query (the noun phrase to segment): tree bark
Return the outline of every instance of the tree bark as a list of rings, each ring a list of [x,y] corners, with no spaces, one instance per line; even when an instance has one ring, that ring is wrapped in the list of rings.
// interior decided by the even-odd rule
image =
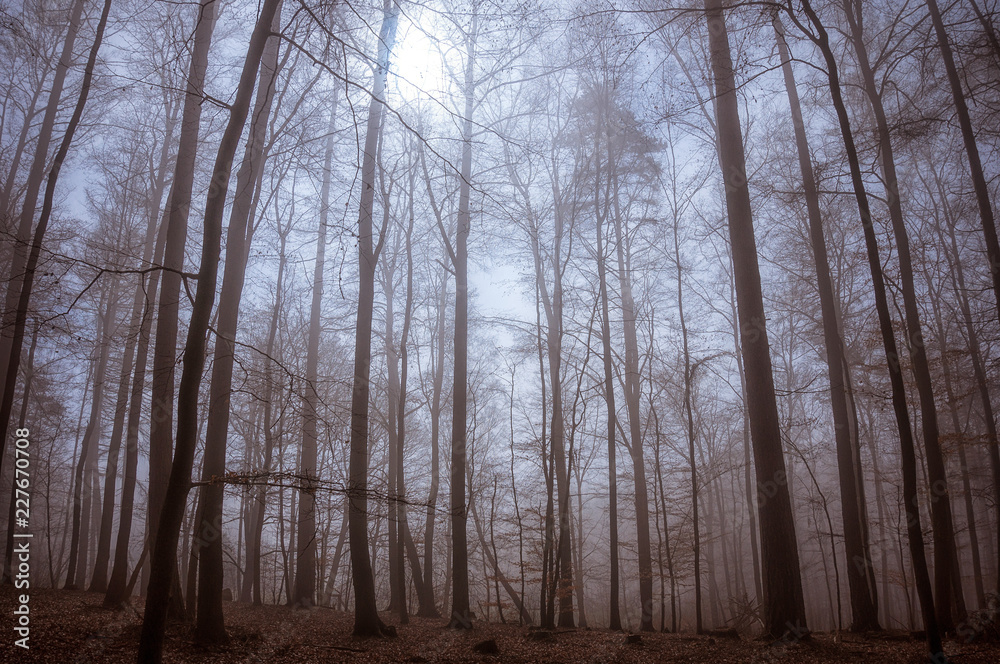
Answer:
[[[110,437],[107,468],[103,499],[102,521],[95,568],[89,591],[106,593],[108,589],[108,566],[110,559],[117,477],[129,403],[131,378],[137,371],[137,348],[145,355],[148,350],[148,326],[145,319],[147,279],[158,280],[158,272],[151,277],[147,272],[139,275],[133,296],[132,311],[122,360],[112,433]],[[162,245],[159,241],[163,234],[157,232],[157,222],[166,181],[169,156],[176,119],[177,107],[167,102],[166,128],[160,149],[158,165],[152,174],[154,183],[147,201],[148,221],[140,268],[145,269],[161,259]],[[146,337],[145,344],[141,341],[144,325]],[[145,356],[141,361],[145,373]],[[156,284],[153,288],[155,300]],[[126,528],[130,531],[131,522]]]
[[[705,0],[715,92],[719,158],[724,180],[740,328],[740,337],[747,384],[746,393],[757,478],[764,596],[764,631],[775,639],[790,635],[797,640],[807,633],[798,551],[782,447],[764,309],[735,80],[729,42],[721,0]]]
[[[988,261],[999,315],[1000,313],[1000,244],[997,237],[996,226],[987,183],[980,156],[968,106],[942,17],[936,0],[925,0],[934,26],[949,82],[968,160],[985,239]],[[990,416],[987,420],[987,427],[992,426],[994,431],[990,441],[990,453],[998,523],[1000,524],[1000,446],[997,441],[994,419]],[[997,526],[997,585],[996,592],[1000,595],[1000,525]]]
[[[960,587],[952,589],[952,569],[958,565],[944,458],[940,446],[940,436],[932,383],[917,302],[908,234],[903,216],[890,131],[882,100],[864,42],[861,5],[854,0],[844,0],[844,9],[851,31],[851,37],[867,95],[876,121],[881,170],[885,186],[890,219],[899,259],[900,281],[904,305],[904,315],[909,353],[920,404],[921,424],[931,496],[931,521],[933,530],[935,605],[939,628],[945,633],[953,631],[953,589],[959,606],[964,606]]]
[[[624,222],[619,199],[619,174],[611,140],[611,132],[608,130],[609,174],[611,178],[614,228],[625,343],[625,378],[624,393],[629,426],[630,450],[633,468],[634,490],[634,503],[636,518],[640,600],[640,630],[653,631],[652,564],[649,520],[648,491],[645,470],[640,409],[640,385],[636,306],[633,298],[630,271],[630,258],[626,261]]]
[[[264,389],[262,402],[263,412],[264,458],[260,472],[265,479],[271,471],[275,439],[273,419],[274,384],[273,371],[276,336],[283,302],[284,275],[287,261],[286,245],[291,223],[282,231],[279,227],[279,260],[275,288],[275,301],[270,321],[265,351]],[[260,482],[254,489],[253,513],[247,546],[248,555],[247,570],[241,595],[243,601],[251,601],[258,605],[262,603],[261,578],[261,547],[263,524],[265,515],[267,487],[265,482]]]
[[[607,206],[603,211],[597,210],[596,246],[601,321],[602,359],[604,382],[604,396],[606,405],[609,503],[610,602],[609,609],[609,628],[618,631],[622,629],[620,610],[620,599],[617,480],[616,445],[617,409],[616,410],[613,376],[613,362],[610,335],[610,322],[606,259],[604,248],[604,236],[603,223],[607,215]],[[600,188],[598,185],[595,189],[595,197]],[[600,175],[598,170],[597,176],[599,184]]]
[[[372,221],[376,167],[376,151],[381,131],[384,108],[384,94],[391,52],[394,44],[399,8],[392,0],[385,0],[371,100],[369,106],[362,166],[361,195],[358,224],[359,276],[358,304],[355,339],[355,362],[352,394],[349,474],[348,485],[350,549],[355,600],[354,635],[369,637],[390,633],[378,615],[371,558],[368,548],[368,437],[371,346],[375,271],[384,236],[384,228],[377,249],[373,247],[373,225]]]
[[[700,529],[698,503],[699,491],[697,465],[695,455],[696,435],[692,404],[692,393],[693,369],[691,361],[687,328],[683,306],[683,280],[678,227],[676,222],[673,229],[674,255],[677,272],[676,288],[677,292],[678,318],[681,327],[682,339],[682,350],[684,363],[683,390],[683,404],[686,422],[692,503],[693,542],[695,594],[696,633],[703,633],[701,577]]]
[[[48,175],[40,217],[34,233],[21,280],[6,370],[4,389],[0,401],[0,460],[3,453],[3,442],[7,437],[12,416],[13,399],[20,365],[24,334],[34,283],[34,279],[42,246],[53,209],[55,190],[61,168],[66,158],[74,136],[82,117],[90,91],[97,57],[103,39],[112,0],[106,0],[103,8],[85,67],[80,92],[74,109]],[[77,552],[71,549],[70,571],[66,582],[71,588],[75,582],[75,570],[73,566]],[[89,455],[82,451],[76,476],[80,481],[82,469]],[[88,431],[92,440],[94,433],[93,428],[96,424],[93,409]],[[78,500],[74,500],[74,525],[79,523]],[[102,353],[103,366],[98,362],[103,383],[103,372],[107,364],[106,353]],[[104,321],[114,318],[113,309]],[[33,206],[29,212],[33,219]],[[95,399],[99,407],[101,399]],[[109,308],[115,303],[113,299]]]
[[[937,0],[925,0],[935,32],[948,79],[968,161],[982,226],[993,288],[999,315],[1000,313],[1000,242],[997,235],[994,213],[992,208],[987,180],[984,173],[969,109],[962,86],[961,80]],[[980,13],[977,7],[976,14]]]
[[[141,277],[142,281],[137,288],[143,291],[145,299],[141,321],[136,334],[138,338],[125,435],[126,454],[119,514],[119,527],[116,539],[114,561],[103,604],[105,608],[115,608],[127,599],[126,588],[128,577],[128,555],[134,510],[134,499],[137,476],[139,431],[143,400],[145,393],[145,377],[148,364],[150,337],[152,325],[152,311],[157,295],[161,274],[157,271]],[[153,254],[153,264],[160,264],[166,239],[165,227],[160,226]],[[159,213],[159,202],[149,213],[155,219]]]
[[[231,105],[231,114],[219,145],[204,213],[203,247],[198,277],[198,285],[184,353],[184,362],[179,393],[176,449],[153,547],[151,575],[139,646],[139,660],[156,664],[161,662],[167,604],[176,568],[178,536],[190,487],[194,453],[198,435],[198,396],[205,360],[206,337],[214,303],[221,246],[222,222],[233,159],[248,115],[255,82],[265,44],[270,34],[272,21],[280,0],[265,0],[252,33],[235,97]]]
[[[266,158],[265,139],[274,93],[278,64],[279,38],[273,35],[265,45],[261,56],[256,99],[251,117],[248,139],[238,173],[227,233],[225,266],[216,325],[216,337],[209,395],[209,412],[207,421],[200,496],[200,518],[196,519],[194,545],[198,552],[198,576],[196,640],[208,644],[223,644],[228,642],[223,616],[222,595],[224,580],[222,530],[224,486],[221,480],[225,473],[233,372],[235,360],[235,340],[239,323],[239,311],[244,285],[248,251],[251,245],[255,226],[252,222],[255,211],[255,185]],[[272,33],[280,30],[280,1],[269,26]]]
[[[773,23],[791,112],[807,210],[810,242],[815,265],[817,290],[819,295],[838,464],[845,549],[852,615],[851,629],[855,631],[879,630],[878,601],[868,537],[868,522],[857,428],[852,426],[848,406],[844,351],[823,227],[819,196],[811,160],[802,112],[791,63],[791,59],[779,17],[775,13]]]
[[[417,614],[422,617],[439,618],[440,614],[437,608],[434,593],[434,538],[437,503],[440,481],[440,429],[445,357],[445,340],[449,273],[445,269],[442,274],[436,309],[436,322],[434,336],[435,348],[432,352],[432,391],[430,408],[431,424],[431,473],[424,532],[423,581],[429,597],[421,601],[421,609]]]
[[[910,553],[930,654],[937,661],[945,661],[934,606],[934,600],[927,568],[918,502],[916,461],[913,436],[906,400],[905,389],[886,293],[884,277],[868,199],[847,111],[842,95],[837,65],[826,30],[808,0],[803,0],[803,8],[816,32],[815,42],[822,52],[826,63],[830,89],[847,154],[853,186],[864,233],[868,260],[874,287],[874,294],[880,329],[890,377],[893,407],[900,439],[901,462],[903,477],[903,496]]]
[[[315,482],[317,478],[317,410],[319,399],[317,388],[322,305],[330,194],[332,174],[333,136],[337,106],[336,95],[333,100],[325,149],[323,180],[320,195],[320,212],[313,280],[311,309],[307,343],[305,392],[302,427],[302,441],[299,474],[300,481],[298,523],[297,531],[299,544],[295,580],[291,601],[293,605],[307,607],[315,604],[316,574],[316,539]]]
[[[936,228],[941,245],[946,247],[951,283],[957,299],[966,335],[975,382],[982,409],[982,415],[986,432],[986,440],[992,478],[992,496],[997,512],[998,523],[1000,523],[1000,451],[996,423],[984,362],[982,350],[969,301],[967,286],[956,236],[956,224],[938,173],[934,172],[935,185],[938,190],[947,230],[947,239],[940,224]],[[996,551],[1000,552],[1000,528],[994,534],[996,538]],[[970,535],[974,528],[974,521],[970,521]],[[976,577],[977,588],[982,583],[981,578]],[[973,556],[978,558],[978,553],[973,545]],[[1000,569],[997,573],[997,583],[1000,584]],[[965,461],[961,461],[965,474]],[[985,606],[980,600],[980,609]],[[968,488],[966,491],[968,501]]]
[[[12,481],[11,486],[7,524],[8,523],[4,562],[0,583],[13,585],[15,580],[11,572],[14,562],[15,531],[17,508],[17,500],[18,482]],[[27,416],[31,396],[34,374],[34,362],[40,328],[40,323],[35,323],[27,356],[27,360],[24,370],[24,383],[21,398],[21,405],[18,420],[18,429],[26,428]],[[48,562],[50,587],[56,587],[51,548],[51,533],[47,536],[49,560]],[[47,483],[45,499],[46,507],[46,523],[52,523],[50,510],[51,474]]]
[[[73,515],[69,562],[66,585],[66,589],[75,589],[79,586],[84,586],[86,581],[86,552],[89,543],[87,521],[93,467],[97,459],[97,440],[100,436],[105,387],[114,325],[117,312],[117,284],[113,283],[106,289],[100,305],[105,310],[100,317],[96,337],[99,345],[95,348],[96,363],[90,413],[87,426],[81,445],[81,453],[75,471],[73,499]]]
[[[156,470],[149,474],[146,513],[146,534],[151,546],[155,547],[156,534],[171,464],[174,416],[174,367],[176,359],[181,277],[184,265],[184,254],[198,145],[205,76],[218,5],[215,0],[200,0],[182,113],[180,134],[172,183],[162,224],[166,229],[166,241],[163,258],[163,271],[157,308],[150,392],[151,406],[149,441],[149,467]],[[144,569],[142,585],[148,585],[147,571]]]
[[[455,246],[451,257],[456,281],[455,329],[454,336],[454,372],[450,494],[452,553],[452,608],[449,627],[468,629],[472,627],[469,593],[467,526],[466,454],[468,375],[468,244],[471,220],[470,204],[472,156],[472,117],[474,105],[475,84],[474,73],[478,24],[478,16],[473,12],[470,33],[466,35],[466,55],[464,89],[465,104],[463,116],[461,173]]]

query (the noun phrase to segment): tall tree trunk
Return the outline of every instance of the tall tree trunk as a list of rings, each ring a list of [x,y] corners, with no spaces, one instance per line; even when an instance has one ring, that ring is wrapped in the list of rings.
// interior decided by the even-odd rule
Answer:
[[[777,639],[789,634],[799,639],[807,630],[795,530],[783,455],[764,309],[735,80],[729,42],[721,0],[705,0],[712,68],[715,87],[719,159],[724,179],[740,327],[740,335],[747,385],[746,391],[758,489],[764,598],[764,630]]]
[[[228,642],[223,616],[222,595],[224,580],[222,530],[224,486],[220,479],[225,475],[226,450],[229,428],[233,371],[235,359],[235,342],[239,321],[239,310],[244,284],[248,252],[251,245],[255,226],[252,221],[255,211],[255,186],[265,158],[265,139],[274,93],[278,63],[279,38],[274,36],[266,42],[261,57],[256,99],[251,117],[248,139],[238,173],[227,233],[225,266],[218,309],[203,462],[199,517],[196,521],[194,546],[198,551],[198,578],[196,638],[201,643],[220,644]],[[280,1],[269,26],[272,32],[280,31]]]
[[[408,370],[408,341],[414,305],[414,292],[413,277],[414,271],[413,248],[413,231],[415,222],[416,164],[412,159],[409,168],[408,209],[409,220],[406,233],[406,253],[407,267],[406,298],[404,314],[404,322],[400,345],[400,357],[401,365],[396,415],[398,436],[398,447],[397,458],[401,461],[396,473],[397,495],[402,498],[397,515],[399,519],[399,539],[397,546],[401,557],[405,546],[410,562],[411,572],[418,600],[418,615],[430,614],[434,604],[433,590],[423,577],[419,558],[408,523],[407,502],[405,488],[405,426]],[[408,622],[408,614],[403,610],[401,614],[401,622]]]
[[[389,633],[377,612],[373,571],[368,545],[368,488],[368,433],[372,322],[374,302],[374,284],[377,259],[385,236],[383,230],[377,248],[373,248],[373,225],[372,221],[376,168],[376,150],[381,132],[384,107],[383,97],[392,48],[394,44],[399,8],[392,0],[385,0],[378,45],[377,62],[368,114],[362,166],[361,195],[358,226],[359,266],[359,287],[355,342],[355,359],[351,411],[350,462],[348,485],[350,549],[355,600],[355,615],[354,634],[358,636],[378,636]]]
[[[154,548],[171,463],[174,415],[174,367],[176,360],[181,277],[198,146],[205,77],[218,6],[216,0],[200,0],[181,119],[181,128],[172,183],[162,223],[167,232],[162,265],[163,269],[157,309],[150,392],[151,406],[149,441],[149,467],[154,470],[149,476],[146,513],[147,538]],[[144,569],[143,587],[148,584],[147,573]]]
[[[673,227],[674,255],[677,273],[676,287],[677,292],[678,317],[682,334],[682,350],[684,362],[683,393],[683,403],[686,421],[692,504],[693,542],[695,593],[696,633],[703,633],[702,611],[700,535],[698,501],[699,491],[697,467],[695,455],[695,425],[692,406],[692,392],[693,370],[690,353],[687,328],[683,306],[683,282],[678,223]]]
[[[73,514],[69,564],[66,588],[73,589],[86,584],[86,552],[89,542],[88,513],[93,466],[97,463],[97,440],[100,436],[103,411],[104,392],[118,302],[117,283],[112,283],[105,291],[100,304],[104,311],[99,320],[96,337],[99,345],[95,348],[96,364],[90,414],[81,446],[81,452],[75,472],[73,499]]]
[[[811,161],[805,127],[788,49],[779,17],[775,13],[773,23],[791,112],[807,210],[810,240],[815,266],[817,288],[819,295],[837,453],[848,582],[850,591],[852,616],[851,630],[866,631],[879,629],[877,594],[868,537],[868,523],[857,429],[851,425],[845,376],[846,367],[836,302],[823,228],[819,196]]]
[[[148,350],[148,326],[146,326],[146,344],[140,341],[145,322],[147,273],[142,273],[139,277],[133,296],[132,311],[122,361],[112,432],[109,442],[108,460],[103,499],[102,520],[99,543],[94,572],[89,591],[105,593],[108,589],[108,567],[110,558],[118,468],[128,409],[131,378],[136,370],[136,355],[137,347],[146,355]],[[166,128],[160,150],[158,165],[152,174],[154,183],[147,202],[148,220],[140,268],[145,269],[152,265],[154,260],[159,261],[162,245],[159,241],[163,234],[157,232],[157,221],[166,181],[170,150],[176,121],[176,107],[167,102]],[[146,357],[142,360],[144,376]],[[151,278],[158,279],[158,273]],[[131,523],[126,527],[130,532]],[[123,495],[126,490],[123,484]]]
[[[159,270],[142,276],[140,285],[136,288],[143,290],[145,299],[141,321],[136,334],[138,338],[125,435],[126,456],[122,487],[122,495],[119,512],[119,528],[116,538],[114,562],[103,605],[107,608],[115,608],[127,599],[126,588],[128,577],[128,556],[134,510],[134,499],[139,455],[138,446],[143,399],[145,392],[145,377],[148,364],[150,337],[152,325],[152,311],[157,295],[160,278]],[[153,255],[153,264],[160,264],[166,239],[166,229],[161,226],[158,232]],[[149,211],[154,220],[159,215],[159,200]]]
[[[941,209],[945,218],[946,237],[941,224],[936,225],[937,234],[942,247],[946,247],[945,255],[948,260],[950,280],[958,302],[973,368],[973,373],[982,411],[982,415],[986,431],[986,439],[992,477],[992,489],[994,505],[1000,506],[1000,458],[997,428],[978,332],[973,319],[964,272],[956,236],[957,225],[939,175],[934,171],[935,186],[938,190]],[[996,534],[996,550],[1000,553],[1000,528]],[[979,555],[973,545],[973,559]],[[974,527],[974,519],[970,523],[970,535]],[[976,576],[977,588],[983,582]],[[1000,583],[1000,571],[998,571],[998,583]],[[965,462],[962,461],[964,475]],[[1000,512],[997,517],[1000,524]],[[980,600],[980,609],[984,606]]]
[[[437,503],[440,480],[440,428],[445,356],[445,339],[448,289],[448,272],[443,270],[436,307],[436,322],[434,335],[435,347],[432,351],[432,391],[430,407],[431,427],[431,473],[425,520],[424,541],[423,581],[429,595],[421,601],[420,617],[440,618],[434,596],[434,538]]]
[[[926,0],[945,66],[966,151],[983,229],[994,293],[1000,314],[1000,245],[998,241],[994,216],[988,188],[967,103],[942,17],[936,0]],[[1000,451],[992,417],[988,417],[987,427],[994,427],[994,432],[989,442],[998,525],[1000,522]],[[997,548],[996,592],[1000,594],[1000,525],[996,528]]]
[[[925,554],[923,536],[920,520],[917,486],[917,468],[912,429],[907,408],[905,389],[896,342],[887,300],[883,272],[868,199],[847,111],[842,95],[836,60],[829,42],[828,34],[808,0],[803,0],[803,8],[816,32],[815,42],[822,52],[826,63],[830,89],[845,147],[865,238],[867,255],[874,288],[875,301],[891,385],[893,407],[900,439],[900,449],[903,478],[903,495],[910,554],[931,658],[944,660]]]
[[[731,309],[732,330],[737,371],[740,378],[741,396],[743,400],[742,417],[742,437],[744,495],[750,533],[751,561],[754,580],[755,597],[759,603],[763,603],[764,599],[763,583],[761,577],[762,568],[760,558],[759,531],[757,519],[757,507],[754,498],[756,496],[752,458],[752,450],[746,376],[744,369],[743,356],[741,346],[734,277],[730,270],[729,281],[729,301]]]
[[[265,350],[264,390],[262,402],[263,412],[264,455],[263,464],[259,472],[266,478],[271,471],[275,439],[273,419],[274,381],[273,373],[275,344],[282,305],[282,296],[287,258],[286,249],[288,234],[291,228],[291,223],[282,231],[279,227],[279,260],[275,288],[275,301],[272,311]],[[261,547],[263,524],[265,515],[267,487],[266,481],[260,481],[254,489],[253,513],[247,546],[248,554],[247,570],[241,595],[243,601],[251,601],[258,605],[262,603],[261,578]]]
[[[21,405],[18,420],[18,429],[25,429],[26,425],[34,375],[34,361],[41,324],[36,322],[33,331],[24,370],[24,383],[21,398]],[[11,572],[14,558],[14,546],[17,505],[17,493],[19,489],[17,481],[12,481],[9,503],[7,536],[1,584],[14,584],[14,579]],[[49,579],[51,588],[56,586],[51,547],[51,534],[52,526],[47,529]],[[51,525],[50,501],[51,478],[48,478],[45,497],[46,511],[46,523]]]
[[[960,606],[964,605],[960,587],[952,588],[953,567],[958,565],[945,465],[942,452],[932,383],[918,308],[909,241],[902,210],[890,131],[882,100],[864,42],[861,4],[855,0],[844,0],[844,9],[851,31],[851,38],[862,75],[865,90],[875,116],[882,176],[885,183],[890,220],[899,258],[900,282],[903,298],[907,343],[920,404],[921,425],[931,494],[931,521],[933,530],[935,605],[939,628],[946,633],[952,631],[954,624],[952,613],[953,589]]]
[[[551,456],[548,451],[547,419],[548,397],[542,341],[540,281],[535,279],[536,345],[541,395],[541,413],[540,444],[542,468],[546,491],[546,504],[541,526],[543,530],[542,541],[542,559],[541,582],[539,588],[539,602],[540,624],[546,628],[554,628],[555,624],[552,602],[549,600],[552,553],[554,534],[554,486]]]
[[[39,110],[39,102],[42,97],[49,74],[52,69],[50,65],[55,57],[54,52],[45,54],[40,62],[41,71],[38,77],[32,82],[32,95],[25,107],[23,119],[16,146],[10,159],[10,164],[3,187],[0,191],[0,227],[8,237],[17,237],[13,227],[14,221],[14,211],[17,201],[11,199],[14,194],[17,175],[26,160],[22,157],[28,145],[35,118]],[[5,250],[3,256],[13,258],[12,254]],[[28,236],[24,235],[24,241],[26,246]],[[30,225],[26,232],[30,234]]]
[[[409,176],[408,222],[405,234],[406,273],[406,289],[403,326],[397,350],[394,338],[393,282],[395,278],[394,272],[386,275],[386,352],[389,378],[387,420],[389,424],[389,444],[394,447],[391,457],[396,463],[391,469],[390,516],[395,516],[396,526],[395,539],[390,542],[390,564],[395,566],[393,575],[399,584],[396,609],[399,614],[400,624],[407,624],[409,620],[406,596],[405,571],[406,547],[409,542],[412,550],[411,563],[414,583],[421,598],[427,598],[407,520],[405,485],[405,425],[407,390],[408,358],[407,344],[412,317],[413,301],[413,266],[412,235],[415,221],[414,196],[416,169],[410,163]]]
[[[325,149],[323,178],[321,188],[319,227],[317,233],[316,256],[314,268],[311,308],[307,344],[305,394],[303,413],[301,455],[298,473],[301,484],[299,492],[298,550],[295,581],[291,601],[294,605],[307,607],[315,604],[316,574],[316,535],[315,488],[317,456],[317,410],[319,399],[317,388],[322,305],[330,194],[332,175],[333,143],[337,105],[336,95],[331,104],[331,114],[327,129],[328,134]]]
[[[452,607],[449,627],[468,629],[472,627],[469,593],[469,572],[468,568],[466,467],[468,372],[468,245],[471,221],[470,205],[472,158],[472,117],[474,106],[475,82],[474,73],[478,24],[478,15],[473,11],[471,29],[466,36],[466,58],[465,69],[461,172],[455,245],[451,255],[456,283],[454,354],[453,419],[452,424],[450,503],[452,527]]]
[[[610,332],[610,322],[606,256],[604,247],[605,233],[603,226],[609,211],[609,202],[606,194],[603,206],[601,202],[601,160],[595,160],[595,184],[594,188],[596,228],[596,256],[599,286],[598,295],[601,313],[601,332],[604,398],[606,403],[609,512],[609,552],[610,574],[609,629],[622,630],[620,604],[620,569],[619,552],[616,438],[617,418],[613,378],[614,374]],[[595,132],[595,155],[600,151],[600,132]],[[598,106],[598,113],[607,107],[606,103]]]
[[[81,89],[74,109],[48,175],[39,221],[34,233],[21,281],[6,370],[4,390],[0,399],[0,460],[3,454],[3,443],[6,439],[12,417],[13,398],[20,365],[24,334],[41,247],[53,209],[55,190],[61,168],[67,156],[72,140],[81,120],[91,87],[97,57],[103,38],[112,0],[105,1],[85,68]],[[112,294],[104,324],[97,335],[98,339],[107,334],[110,327],[109,320],[113,320],[115,299]],[[70,570],[67,583],[71,588],[75,582],[75,571],[73,567],[76,551],[71,551]],[[102,352],[98,365],[101,383],[107,364],[107,352]],[[89,455],[81,452],[76,478],[78,492],[81,471]],[[94,437],[95,413],[93,407],[88,431],[90,439]],[[74,525],[79,523],[78,500],[74,500]],[[98,419],[101,399],[95,398]],[[29,211],[33,219],[33,208]],[[97,380],[95,378],[95,397]]]
[[[931,302],[941,350],[941,373],[944,379],[945,391],[952,428],[956,443],[961,475],[963,503],[971,557],[974,587],[976,595],[977,606],[981,609],[987,607],[981,560],[980,545],[966,450],[968,442],[960,420],[959,407],[960,396],[956,395],[952,377],[953,367],[948,359],[949,349],[947,342],[947,333],[944,320],[942,296],[943,288],[935,292],[932,285]]]
[[[961,80],[937,0],[925,0],[937,38],[950,87],[968,161],[985,240],[986,250],[998,312],[1000,315],[1000,242],[997,235],[994,213],[992,208],[987,180],[984,173],[969,109],[962,86]],[[1000,574],[998,574],[998,584],[1000,584]],[[977,7],[976,14],[980,13]]]
[[[28,175],[25,194],[12,252],[0,333],[0,376],[3,382],[0,386],[0,401],[6,393],[10,368],[11,348],[13,344],[18,302],[21,295],[26,266],[31,247],[32,227],[49,157],[49,149],[67,72],[72,63],[74,46],[79,31],[85,0],[74,0],[69,16],[68,26],[61,53],[54,75],[35,145],[35,152]],[[4,457],[6,439],[6,434],[0,441],[0,462]],[[9,188],[13,183],[12,177],[4,187]],[[30,119],[25,123],[30,125]]]
[[[529,232],[536,279],[546,322],[545,347],[547,355],[552,406],[550,437],[551,447],[551,460],[556,484],[559,532],[557,541],[559,566],[558,589],[560,627],[569,628],[574,627],[573,610],[572,541],[570,525],[571,499],[567,463],[565,415],[562,397],[563,387],[562,381],[563,293],[562,275],[564,268],[562,242],[565,230],[562,194],[553,186],[556,202],[554,238],[551,261],[552,289],[550,293],[545,274],[547,266],[540,247],[537,220],[529,210]]]
[[[345,505],[342,511],[342,520],[340,529],[338,535],[330,570],[330,574],[323,593],[323,604],[332,608],[339,606],[339,596],[337,604],[333,603],[333,597],[336,590],[336,583],[337,577],[341,563],[343,551],[343,545],[346,539],[348,523],[348,511]]]
[[[628,417],[634,485],[634,502],[636,517],[639,582],[641,608],[640,627],[641,631],[653,631],[652,563],[649,522],[648,491],[645,471],[640,410],[640,384],[636,310],[632,289],[630,257],[626,261],[624,222],[620,204],[619,187],[619,176],[609,129],[608,134],[609,164],[609,174],[611,178],[614,228],[625,342],[625,383],[624,390]]]
[[[613,630],[621,630],[619,562],[617,474],[616,455],[616,435],[617,413],[615,402],[613,375],[613,362],[610,335],[610,322],[606,259],[604,248],[604,236],[603,223],[607,215],[607,205],[603,211],[597,210],[596,248],[601,318],[602,360],[604,376],[604,396],[606,405],[609,507],[610,604],[609,627]]]
[[[405,570],[405,554],[400,545],[398,477],[401,461],[399,453],[399,424],[397,413],[400,396],[399,379],[399,352],[395,345],[395,291],[396,271],[399,248],[399,236],[393,227],[393,255],[382,263],[382,285],[385,302],[385,313],[383,343],[388,381],[387,380],[385,417],[387,440],[387,522],[388,540],[387,555],[390,597],[388,611],[400,614],[401,624],[406,613]],[[379,182],[383,215],[382,227],[389,230],[391,215],[390,193],[385,184],[385,173],[382,169],[379,174]],[[382,147],[384,143],[380,142],[377,155],[378,163],[382,163]]]
[[[263,53],[280,0],[265,0],[252,33],[235,97],[230,108],[230,117],[219,145],[204,213],[203,247],[198,277],[198,285],[184,353],[184,362],[179,392],[176,448],[153,548],[151,576],[139,646],[139,660],[156,664],[161,661],[167,604],[176,566],[178,536],[190,488],[193,459],[198,436],[198,398],[205,358],[206,337],[216,293],[218,267],[221,249],[222,222],[233,159],[248,115],[255,82]]]

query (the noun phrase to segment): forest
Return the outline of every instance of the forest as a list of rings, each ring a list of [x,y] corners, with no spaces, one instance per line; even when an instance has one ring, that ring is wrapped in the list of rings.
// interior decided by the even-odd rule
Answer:
[[[0,535],[2,539],[2,661],[465,662],[998,662],[1000,650],[1000,394],[1000,1],[987,0],[0,0],[0,407]]]

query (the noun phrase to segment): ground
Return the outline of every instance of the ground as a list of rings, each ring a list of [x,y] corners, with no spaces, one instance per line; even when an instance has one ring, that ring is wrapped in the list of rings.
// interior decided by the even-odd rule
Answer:
[[[173,624],[168,631],[164,661],[171,663],[207,662],[244,663],[342,662],[352,664],[375,663],[436,662],[583,664],[616,663],[627,664],[703,662],[721,663],[842,662],[914,663],[924,661],[922,643],[901,632],[870,636],[822,633],[803,643],[772,643],[719,636],[644,634],[633,644],[626,634],[594,629],[560,630],[553,635],[537,636],[527,628],[484,622],[469,631],[449,630],[443,620],[413,619],[409,625],[400,626],[397,639],[364,640],[351,637],[352,616],[325,608],[307,610],[276,606],[255,606],[226,602],[226,619],[232,642],[226,647],[204,648],[193,643],[189,627]],[[0,589],[0,609],[5,627],[0,634],[0,662],[135,662],[142,603],[133,598],[133,611],[111,611],[101,608],[102,595],[80,591],[30,590],[30,650],[15,647],[16,635],[10,627],[17,596],[10,586]],[[948,642],[946,652],[955,664],[994,663],[1000,661],[1000,644]],[[500,654],[483,654],[476,651],[477,644],[493,639]]]

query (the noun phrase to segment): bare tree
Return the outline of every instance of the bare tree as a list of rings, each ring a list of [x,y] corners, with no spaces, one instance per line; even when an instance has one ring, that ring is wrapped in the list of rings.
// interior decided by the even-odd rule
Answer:
[[[392,0],[384,0],[383,17],[378,39],[376,64],[368,113],[362,164],[361,195],[358,224],[359,284],[357,318],[355,330],[355,364],[351,408],[350,463],[348,485],[350,549],[355,600],[355,617],[354,632],[355,636],[378,636],[392,634],[378,616],[371,559],[368,547],[368,424],[371,358],[371,346],[375,272],[387,229],[381,229],[378,243],[374,244],[373,212],[376,169],[376,153],[383,122],[385,85],[398,22],[399,6]]]
[[[155,545],[157,530],[168,478],[166,470],[171,465],[174,415],[174,369],[177,353],[177,334],[183,261],[198,145],[204,87],[209,51],[216,21],[217,7],[215,0],[201,0],[198,9],[181,119],[181,128],[171,187],[162,223],[166,230],[159,297],[157,308],[150,393],[151,407],[149,446],[150,467],[156,469],[150,474],[146,512],[146,535],[151,547]],[[146,586],[148,572],[144,571],[142,586]],[[175,610],[181,597],[174,597]]]
[[[233,160],[247,117],[262,56],[280,0],[265,0],[252,33],[235,97],[230,109],[231,114],[219,146],[205,208],[203,246],[197,289],[184,354],[184,364],[179,391],[177,434],[174,458],[159,520],[151,564],[151,575],[138,653],[139,662],[161,662],[167,604],[176,568],[177,544],[191,482],[191,475],[198,430],[198,396],[205,360],[206,337],[214,302],[221,245],[222,221]]]
[[[216,339],[209,392],[209,406],[202,473],[203,484],[199,498],[199,517],[195,525],[195,547],[198,551],[198,578],[196,638],[204,643],[224,643],[228,641],[224,625],[222,602],[224,576],[223,563],[222,523],[224,488],[220,480],[225,473],[236,337],[248,255],[256,225],[252,221],[256,203],[256,184],[265,159],[265,135],[273,99],[278,66],[278,38],[274,37],[267,40],[261,59],[256,99],[251,118],[249,134],[241,164],[237,174],[235,194],[230,214],[226,243],[226,257],[216,325]],[[280,30],[281,5],[275,10],[270,30],[275,33]]]
[[[816,35],[800,24],[801,29],[811,36],[821,51],[827,66],[829,85],[848,159],[854,191],[864,232],[867,256],[873,283],[881,336],[891,383],[893,407],[900,439],[901,462],[904,482],[903,495],[910,554],[931,657],[943,658],[940,635],[934,609],[934,601],[927,569],[919,511],[913,434],[910,422],[900,362],[886,295],[885,282],[871,215],[870,206],[861,171],[858,155],[846,107],[843,98],[837,65],[826,30],[808,0],[804,0],[803,8]],[[792,19],[797,21],[795,14],[788,12]]]
[[[848,581],[851,595],[852,629],[862,631],[878,629],[878,600],[868,538],[867,514],[857,426],[853,420],[848,405],[847,363],[845,359],[836,299],[831,276],[818,192],[800,103],[782,23],[776,12],[773,22],[791,112],[807,210],[809,234],[816,272],[816,282],[821,304],[824,341],[837,452]]]
[[[715,92],[719,160],[724,180],[740,326],[740,335],[747,382],[747,396],[758,490],[764,596],[764,630],[773,637],[778,638],[790,633],[798,637],[807,631],[798,553],[783,455],[762,294],[734,73],[727,30],[721,0],[705,0]]]

